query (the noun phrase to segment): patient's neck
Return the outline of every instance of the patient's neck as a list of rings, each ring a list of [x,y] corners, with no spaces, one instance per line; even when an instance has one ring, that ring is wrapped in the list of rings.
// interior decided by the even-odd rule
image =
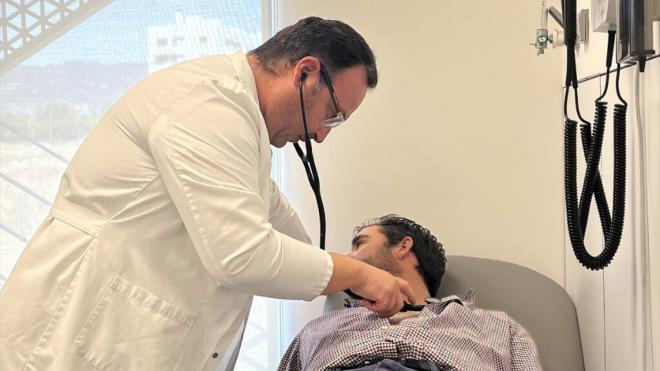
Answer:
[[[402,279],[406,280],[410,284],[413,291],[415,295],[415,302],[410,304],[420,305],[426,304],[425,299],[431,296],[425,283],[423,279],[416,269],[412,270],[405,270],[401,272],[398,276]]]

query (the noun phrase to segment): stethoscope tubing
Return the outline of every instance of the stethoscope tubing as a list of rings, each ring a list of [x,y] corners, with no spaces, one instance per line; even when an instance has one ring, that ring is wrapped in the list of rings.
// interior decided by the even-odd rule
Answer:
[[[303,123],[305,135],[304,136],[306,153],[303,151],[298,143],[293,143],[295,149],[302,162],[310,185],[314,193],[317,205],[319,216],[320,235],[319,238],[320,249],[325,250],[326,221],[325,214],[325,210],[321,194],[319,177],[313,154],[311,139],[312,135],[309,134],[306,116],[306,112],[304,102],[303,85],[306,75],[302,75],[299,84],[299,91]],[[422,306],[414,306],[405,302],[402,311],[413,310],[421,310]],[[364,298],[354,293],[349,288],[343,291],[349,296],[355,299],[360,300]]]

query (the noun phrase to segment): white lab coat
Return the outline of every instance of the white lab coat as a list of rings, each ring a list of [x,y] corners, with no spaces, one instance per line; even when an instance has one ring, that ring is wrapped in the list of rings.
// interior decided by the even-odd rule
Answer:
[[[65,172],[54,205],[25,250],[0,293],[0,370],[213,370],[227,366],[236,352],[253,295],[310,300],[322,293],[334,269],[330,255],[311,245],[299,219],[270,178],[271,152],[267,130],[259,108],[255,82],[244,54],[229,56],[214,56],[183,63],[149,76],[130,90],[112,106],[81,146]]]

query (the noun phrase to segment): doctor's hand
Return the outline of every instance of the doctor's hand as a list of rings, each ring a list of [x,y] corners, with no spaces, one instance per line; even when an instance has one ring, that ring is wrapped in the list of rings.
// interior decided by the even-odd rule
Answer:
[[[334,266],[332,276],[326,288],[323,292],[325,295],[342,290],[349,289],[354,293],[362,297],[364,306],[373,311],[382,317],[388,317],[398,313],[403,306],[404,302],[414,303],[414,293],[408,282],[392,275],[387,272],[348,256],[331,253]]]
[[[375,312],[382,317],[390,317],[397,313],[402,309],[404,302],[414,303],[414,293],[408,282],[393,275],[385,271],[365,263],[365,273],[364,283],[358,287],[350,288],[354,293],[362,297],[362,304],[367,308]]]

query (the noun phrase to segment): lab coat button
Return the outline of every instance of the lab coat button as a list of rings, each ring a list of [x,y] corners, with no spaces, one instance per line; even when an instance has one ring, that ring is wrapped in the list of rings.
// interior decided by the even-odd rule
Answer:
[[[218,358],[219,354],[216,352],[217,353],[213,353],[212,356],[214,358]]]

